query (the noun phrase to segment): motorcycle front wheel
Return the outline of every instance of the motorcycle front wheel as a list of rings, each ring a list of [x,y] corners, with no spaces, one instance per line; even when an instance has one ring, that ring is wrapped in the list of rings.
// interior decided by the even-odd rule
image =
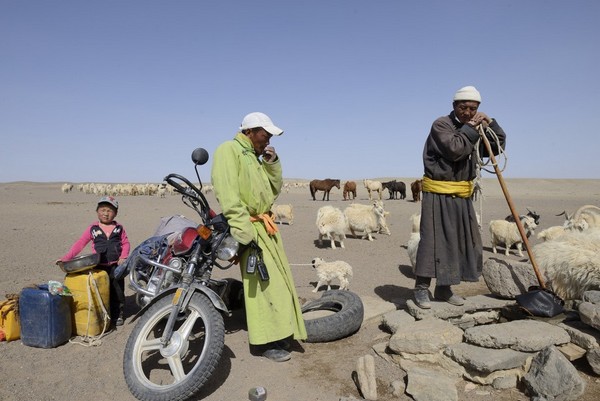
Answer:
[[[194,293],[185,311],[178,316],[170,342],[164,346],[160,340],[171,310],[173,296],[168,296],[160,300],[146,311],[135,326],[127,342],[124,353],[123,369],[126,382],[131,392],[137,399],[146,401],[187,400],[197,393],[210,377],[218,365],[224,345],[224,323],[221,315],[206,296],[200,293]]]

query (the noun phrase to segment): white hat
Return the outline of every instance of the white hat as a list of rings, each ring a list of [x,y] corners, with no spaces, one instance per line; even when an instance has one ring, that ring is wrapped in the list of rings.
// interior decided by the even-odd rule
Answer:
[[[283,132],[283,130],[273,124],[272,120],[265,114],[260,112],[254,112],[245,116],[240,127],[241,130],[260,127],[264,129],[269,133],[275,136],[280,136]]]
[[[456,101],[476,101],[481,103],[481,96],[478,90],[473,86],[466,86],[459,89],[455,94],[453,100]]]

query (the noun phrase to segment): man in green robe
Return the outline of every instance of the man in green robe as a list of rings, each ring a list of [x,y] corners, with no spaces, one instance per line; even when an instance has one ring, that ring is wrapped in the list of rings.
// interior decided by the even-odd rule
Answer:
[[[233,237],[243,245],[257,244],[262,251],[262,258],[268,272],[269,280],[263,280],[257,272],[247,273],[248,254],[256,251],[247,246],[240,256],[240,263],[244,292],[246,316],[250,344],[259,347],[263,356],[278,362],[289,360],[292,355],[285,349],[290,346],[285,340],[290,337],[303,341],[307,336],[303,318],[293,279],[280,235],[269,214],[270,208],[280,192],[283,184],[281,162],[273,147],[269,146],[270,139],[283,133],[281,129],[275,126],[269,117],[262,113],[256,112],[247,115],[234,139],[221,144],[214,153],[211,180],[217,199],[230,226]]]

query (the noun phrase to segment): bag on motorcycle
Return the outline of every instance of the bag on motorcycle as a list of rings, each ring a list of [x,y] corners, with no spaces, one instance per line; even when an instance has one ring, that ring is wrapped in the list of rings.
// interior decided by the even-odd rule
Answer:
[[[196,228],[198,224],[182,215],[172,215],[174,216],[162,217],[161,222],[157,228],[153,236],[159,236],[176,232],[182,232],[189,227]]]
[[[139,259],[140,255],[148,259],[156,260],[164,257],[168,248],[168,235],[153,236],[144,241],[132,251],[130,255],[124,263],[118,266],[112,273],[112,278],[117,279],[123,278],[130,272],[132,268],[145,268],[145,264]]]

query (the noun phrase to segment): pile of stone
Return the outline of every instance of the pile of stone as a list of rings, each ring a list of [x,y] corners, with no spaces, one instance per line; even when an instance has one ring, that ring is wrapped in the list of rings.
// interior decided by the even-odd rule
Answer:
[[[457,384],[462,379],[480,385],[490,386],[496,389],[516,389],[537,400],[575,400],[585,393],[585,382],[571,361],[585,357],[596,374],[600,374],[600,291],[587,291],[581,301],[570,304],[566,312],[553,318],[538,318],[526,315],[514,300],[514,296],[526,291],[529,285],[537,284],[536,277],[529,273],[532,266],[523,267],[521,277],[511,269],[512,281],[500,273],[502,269],[494,265],[497,261],[490,258],[484,268],[484,277],[492,294],[469,297],[463,306],[455,306],[441,302],[432,302],[432,308],[427,310],[418,308],[411,299],[407,301],[405,310],[389,312],[382,316],[382,326],[392,334],[389,339],[372,347],[379,356],[400,366],[407,375],[390,384],[394,395],[399,398],[407,394],[416,400],[458,400]],[[359,390],[365,399],[377,401],[373,364],[363,357],[357,366]]]

